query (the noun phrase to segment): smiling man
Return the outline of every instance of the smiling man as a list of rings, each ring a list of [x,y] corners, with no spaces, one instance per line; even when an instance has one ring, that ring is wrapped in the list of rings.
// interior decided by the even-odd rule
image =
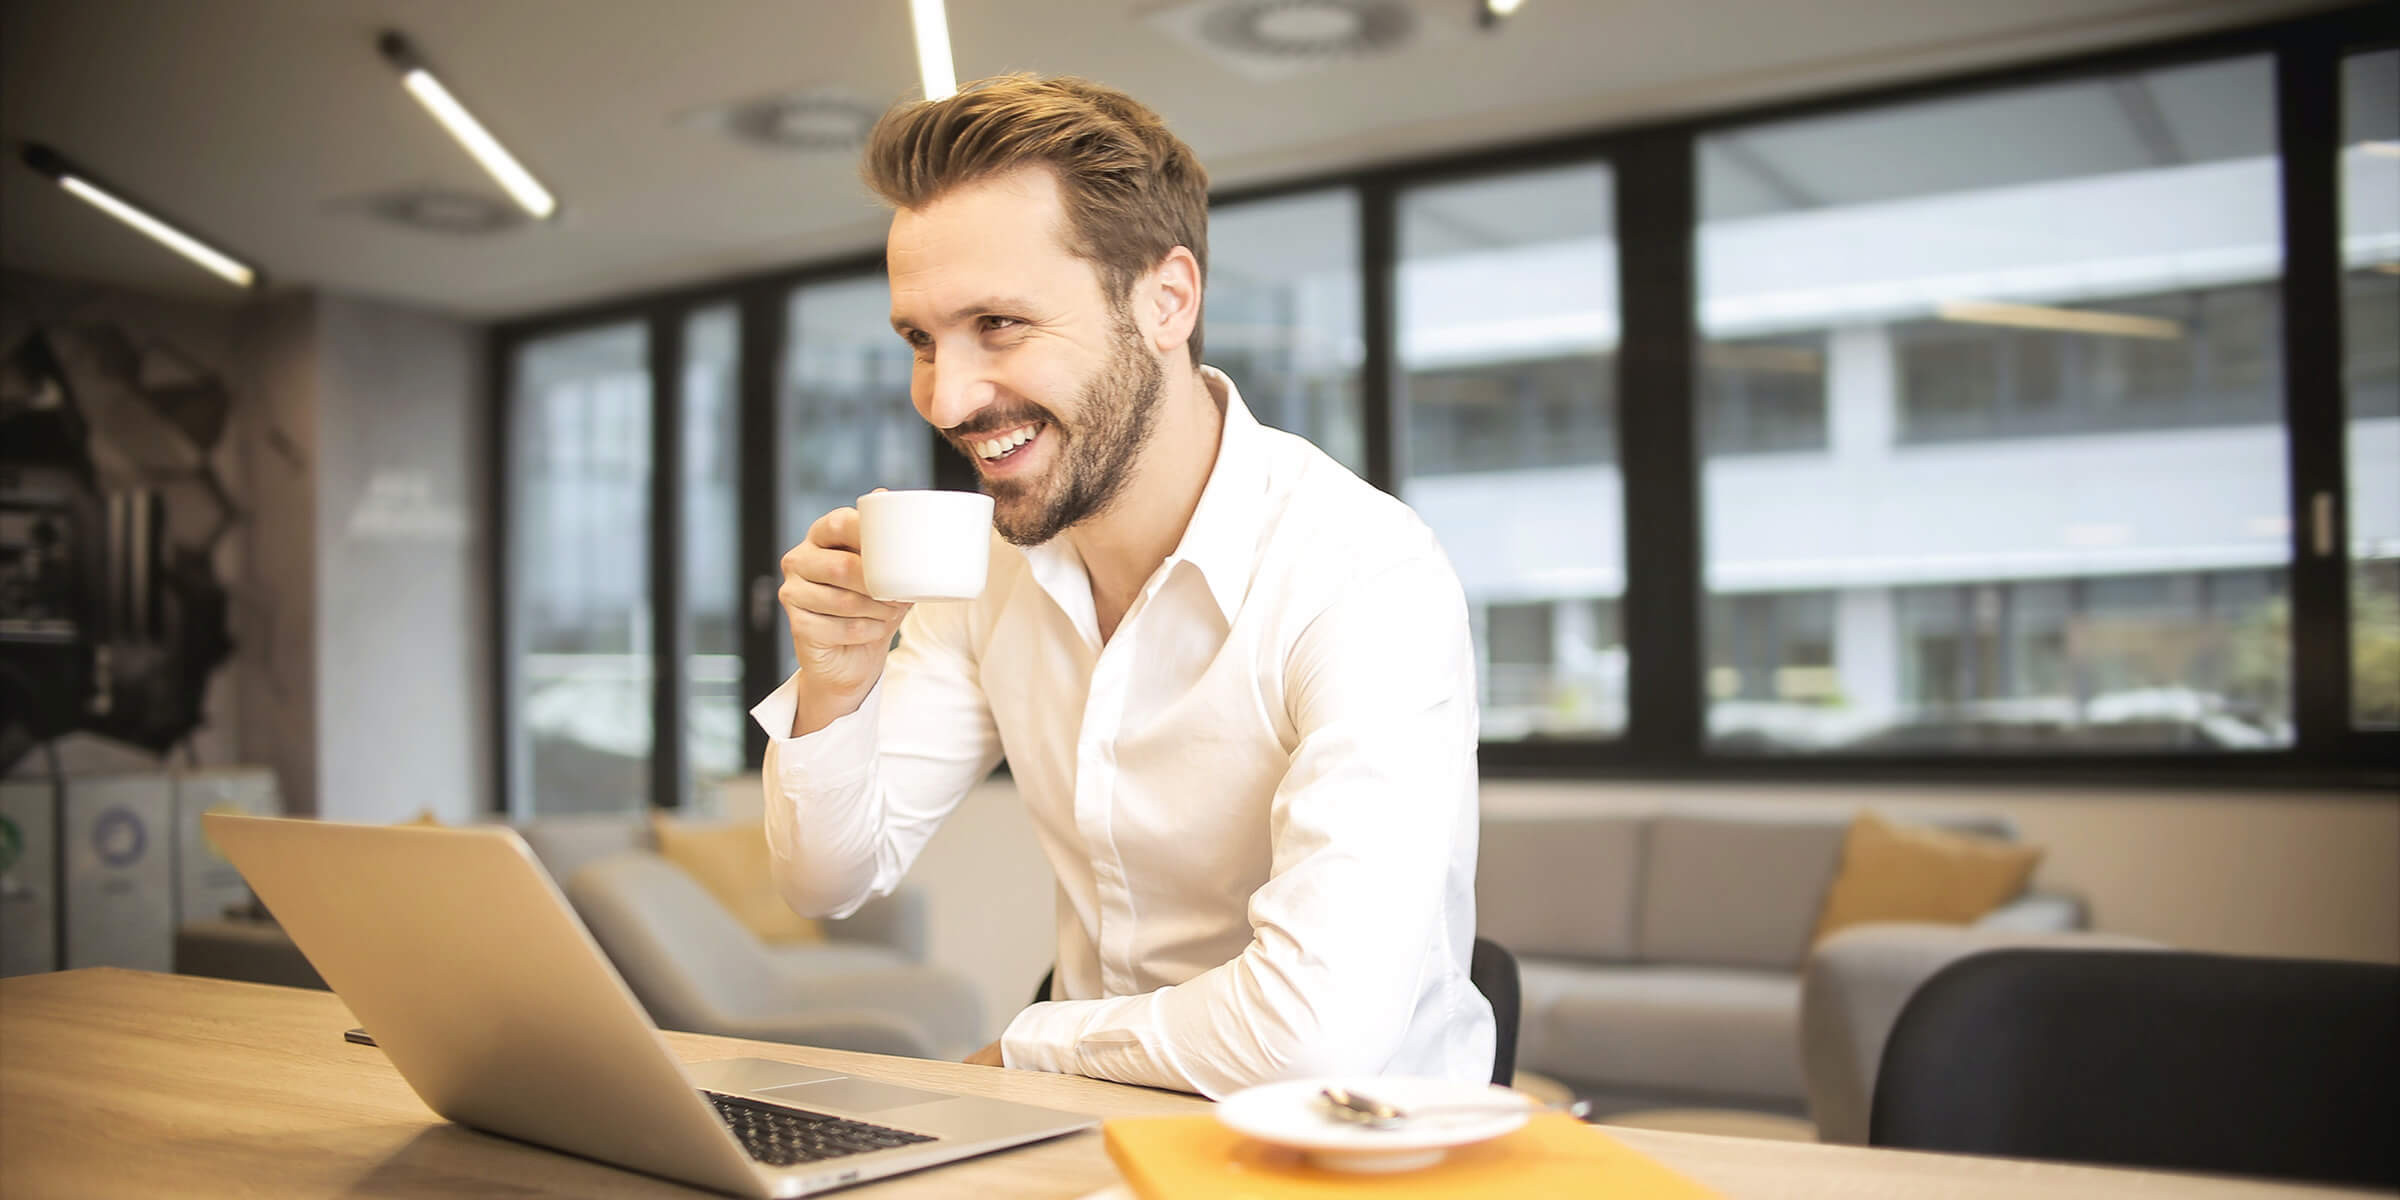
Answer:
[[[1078,80],[1011,76],[887,113],[866,151],[866,180],[894,209],[887,247],[894,331],[914,349],[913,405],[975,464],[1001,536],[985,591],[973,601],[900,606],[865,596],[854,508],[827,513],[785,558],[782,592],[800,670],[753,712],[771,736],[764,766],[768,831],[784,896],[800,912],[841,916],[892,888],[965,793],[1005,758],[1058,882],[1053,998],[1023,1009],[975,1060],[1220,1095],[1258,1082],[1305,1075],[1393,1073],[1480,1080],[1492,1069],[1494,1017],[1469,980],[1477,819],[1473,654],[1460,584],[1423,522],[1303,440],[1259,425],[1226,375],[1199,365],[1206,256],[1206,172],[1154,113],[1121,93]]]

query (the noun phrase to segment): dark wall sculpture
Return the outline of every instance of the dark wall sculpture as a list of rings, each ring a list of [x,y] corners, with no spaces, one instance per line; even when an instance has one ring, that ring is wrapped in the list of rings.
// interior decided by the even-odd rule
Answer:
[[[208,677],[232,654],[228,591],[213,567],[216,548],[242,519],[212,454],[226,434],[232,403],[223,380],[168,344],[138,342],[113,323],[37,327],[0,356],[0,773],[40,742],[82,729],[162,755],[199,726]]]

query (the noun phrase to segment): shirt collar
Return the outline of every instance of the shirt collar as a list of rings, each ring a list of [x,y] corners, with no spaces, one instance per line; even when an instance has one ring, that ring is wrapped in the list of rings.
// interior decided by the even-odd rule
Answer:
[[[1256,555],[1267,482],[1265,431],[1248,409],[1230,378],[1214,367],[1201,367],[1203,385],[1222,400],[1223,422],[1215,462],[1182,539],[1163,565],[1170,570],[1185,562],[1198,571],[1227,624],[1231,624],[1248,589]],[[1070,540],[1063,536],[1023,551],[1036,582],[1080,624],[1090,621],[1089,577]]]
[[[1268,480],[1265,430],[1250,412],[1230,378],[1214,367],[1202,367],[1203,382],[1214,393],[1223,393],[1223,426],[1216,460],[1192,517],[1170,562],[1186,561],[1200,572],[1227,623],[1231,624],[1247,592],[1255,565]]]

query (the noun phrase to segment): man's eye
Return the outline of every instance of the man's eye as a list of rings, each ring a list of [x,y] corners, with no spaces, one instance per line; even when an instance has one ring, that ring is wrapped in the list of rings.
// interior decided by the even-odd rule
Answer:
[[[986,316],[981,319],[982,328],[987,332],[996,332],[1015,327],[1024,323],[1016,318],[1001,316]]]

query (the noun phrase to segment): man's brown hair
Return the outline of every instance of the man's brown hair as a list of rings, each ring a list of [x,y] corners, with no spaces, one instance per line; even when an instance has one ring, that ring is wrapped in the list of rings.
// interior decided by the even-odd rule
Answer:
[[[1068,251],[1096,265],[1111,302],[1122,306],[1136,281],[1179,245],[1190,251],[1206,278],[1207,175],[1190,148],[1168,130],[1158,114],[1123,93],[1079,78],[1013,74],[975,82],[947,100],[902,102],[886,113],[871,132],[864,158],[864,180],[886,202],[903,209],[921,209],[958,187],[1025,166],[1047,166],[1057,174],[1066,210]],[[1197,318],[1188,342],[1192,364],[1198,365],[1202,342]]]

